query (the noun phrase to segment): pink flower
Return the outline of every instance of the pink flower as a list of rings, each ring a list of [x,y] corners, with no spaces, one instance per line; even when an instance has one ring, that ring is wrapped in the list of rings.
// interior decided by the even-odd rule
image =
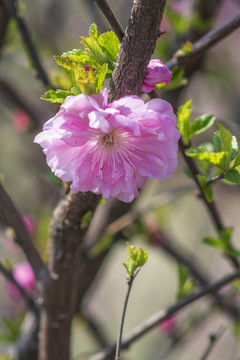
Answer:
[[[22,262],[17,264],[13,267],[13,268],[12,272],[13,276],[18,283],[31,295],[33,295],[35,291],[36,285],[35,277],[32,269],[28,262]],[[21,299],[21,295],[19,290],[13,283],[9,282],[7,284],[7,289],[10,295],[16,300],[17,300]]]
[[[28,114],[23,110],[21,109],[19,109],[14,113],[13,118],[13,127],[15,131],[20,132],[24,132],[28,130],[30,123]]]
[[[168,67],[164,65],[161,61],[157,59],[152,59],[154,60],[150,60],[149,64],[148,64],[145,76],[145,78],[142,84],[141,90],[148,93],[155,89],[155,85],[160,83],[164,83],[168,86],[171,80],[172,74]]]
[[[33,235],[35,231],[36,227],[36,225],[34,219],[30,216],[25,214],[24,216],[23,214],[23,219],[26,227],[30,235]]]
[[[170,177],[177,165],[177,154],[179,133],[176,129],[176,119],[171,106],[168,102],[158,99],[154,99],[145,104],[138,96],[126,96],[108,104],[108,94],[105,88],[101,93],[88,96],[83,94],[67,97],[59,112],[45,124],[42,132],[36,136],[34,141],[42,146],[46,155],[48,164],[56,176],[67,182],[72,181],[71,188],[73,192],[83,191],[81,192],[91,191],[97,194],[102,194],[103,198],[116,198],[125,202],[131,202],[138,194],[138,189],[144,186],[148,178],[164,179]]]

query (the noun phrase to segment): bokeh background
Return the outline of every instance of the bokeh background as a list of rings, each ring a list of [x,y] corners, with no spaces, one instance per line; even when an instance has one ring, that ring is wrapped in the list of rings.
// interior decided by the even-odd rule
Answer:
[[[34,221],[34,240],[45,259],[49,220],[63,189],[46,165],[44,156],[39,146],[33,143],[34,135],[41,130],[41,125],[57,111],[57,107],[42,101],[40,97],[46,90],[37,77],[15,23],[11,19],[0,55],[0,175],[5,187],[23,214],[29,215]],[[168,235],[172,245],[201,267],[210,280],[219,278],[228,272],[231,268],[220,252],[205,245],[201,241],[204,236],[215,235],[214,229],[207,212],[192,185],[192,181],[184,174],[184,163],[179,154],[179,165],[172,178],[161,184],[157,181],[150,181],[135,204],[136,208],[144,207],[155,197],[166,192],[169,196],[155,208],[144,213],[138,224],[133,224],[125,230],[125,235],[137,247],[143,247],[148,251],[149,260],[138,276],[134,284],[128,308],[124,332],[128,331],[158,310],[174,303],[178,289],[178,264],[158,246],[149,244],[149,239],[139,230],[143,224],[149,227],[160,226],[163,236]],[[239,345],[236,327],[227,316],[212,306],[212,301],[205,298],[177,315],[173,320],[172,327],[158,327],[131,346],[123,359],[182,360],[200,359],[209,341],[208,336],[222,325],[226,325],[226,331],[209,358],[223,360],[239,360]],[[87,36],[90,25],[95,21],[100,33],[111,29],[93,1],[85,0],[27,0],[20,3],[21,9],[44,67],[54,86],[65,85],[65,74],[56,65],[53,56],[80,46],[80,35]],[[239,80],[240,66],[240,31],[239,29],[208,51],[200,69],[194,72],[186,85],[182,87],[178,99],[179,106],[192,98],[193,117],[206,113],[214,114],[218,121],[222,122],[240,139],[240,84]],[[94,285],[85,299],[85,309],[96,322],[109,343],[116,340],[124,296],[126,290],[125,271],[122,264],[125,258],[125,239],[114,245],[99,273]],[[234,226],[234,243],[239,247],[240,228],[239,213],[240,187],[220,183],[213,187],[215,200],[226,226]],[[161,30],[166,32],[157,45],[155,56],[166,62],[184,39],[191,27],[180,28],[173,24],[171,19],[165,16]],[[99,345],[84,319],[79,314],[73,324],[73,350],[72,359],[81,359],[80,355],[99,349]],[[12,239],[12,233],[0,226],[0,261],[15,263],[24,260],[24,256]],[[5,317],[15,318],[23,306],[16,303],[7,293],[5,280],[0,277],[0,318]],[[218,7],[213,18],[213,27],[217,26],[240,11],[240,1],[224,0]],[[127,25],[132,5],[130,0],[109,1],[123,26]],[[192,15],[194,1],[169,1],[168,6],[187,22]],[[196,139],[196,143],[211,140],[212,129]],[[19,106],[9,91],[10,87],[24,102],[26,108]],[[2,354],[14,345],[10,341],[0,344]],[[166,91],[162,96],[173,98],[171,91]],[[34,113],[34,119],[28,116],[27,109]],[[240,304],[240,295],[234,295],[236,302]],[[0,327],[0,333],[6,331],[3,322]],[[177,190],[182,187],[181,197]],[[229,288],[221,292],[232,292]]]

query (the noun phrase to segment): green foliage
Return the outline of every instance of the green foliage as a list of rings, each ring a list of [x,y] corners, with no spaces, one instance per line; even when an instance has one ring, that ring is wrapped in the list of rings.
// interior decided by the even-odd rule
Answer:
[[[184,144],[188,145],[192,137],[201,133],[205,131],[212,126],[215,120],[215,117],[209,114],[205,114],[193,120],[192,122],[190,121],[192,109],[191,111],[191,101],[188,101],[183,105],[178,108],[177,117],[178,121],[178,125],[177,125],[180,132],[181,133]]]
[[[6,354],[0,356],[0,360],[11,360],[10,356]]]
[[[20,335],[21,331],[21,327],[25,317],[25,312],[21,311],[16,317],[17,318],[12,319],[4,317],[3,316],[2,321],[4,326],[4,330],[0,335],[0,342],[15,342]]]
[[[48,91],[42,95],[41,99],[48,101],[50,101],[52,103],[62,103],[64,102],[66,97],[70,95],[74,95],[71,91],[57,90],[50,90]]]
[[[240,256],[240,250],[236,249],[232,244],[232,238],[233,228],[229,227],[219,232],[219,237],[206,237],[201,241],[204,243],[211,246],[224,251],[227,255],[232,256]]]
[[[190,100],[178,108],[177,115],[177,119],[178,121],[177,126],[182,136],[183,141],[184,143],[188,143],[189,141],[189,133],[190,121],[191,111],[192,113],[191,106],[191,100]]]
[[[193,279],[189,278],[189,272],[188,268],[183,265],[179,263],[178,266],[178,286],[177,299],[179,300],[185,297],[191,293],[193,289],[194,285],[194,283]]]
[[[134,246],[127,242],[126,244],[127,246],[127,258],[125,263],[123,263],[126,269],[128,277],[133,277],[138,269],[142,267],[147,261],[148,259],[148,255],[146,251],[142,248],[140,248],[136,250]]]
[[[81,220],[81,229],[83,229],[87,228],[92,218],[93,213],[91,212],[93,211],[87,211],[83,216]]]
[[[240,157],[239,146],[236,138],[223,124],[217,123],[219,130],[214,133],[212,139],[212,145],[207,148],[205,146],[193,147],[190,148],[185,151],[186,155],[194,158],[195,160],[207,162],[209,164],[215,166],[225,180],[234,184],[240,184],[240,175],[239,171]],[[211,126],[215,118],[206,115],[195,120],[194,130],[195,134],[203,131],[202,128],[205,129]],[[185,134],[187,126],[181,131]],[[199,119],[203,119],[200,122]],[[185,135],[185,139],[188,137]],[[209,180],[207,181],[211,180],[211,176]],[[185,129],[185,133],[183,132]]]
[[[42,99],[55,103],[63,103],[68,95],[77,95],[81,93],[89,95],[101,92],[105,78],[111,75],[114,68],[117,57],[119,46],[119,40],[113,32],[108,32],[104,33],[99,36],[96,24],[92,24],[89,30],[89,36],[87,37],[82,36],[81,41],[84,49],[75,49],[65,52],[60,56],[55,56],[55,59],[58,65],[62,67],[66,72],[70,79],[70,89],[48,90],[42,97]]]

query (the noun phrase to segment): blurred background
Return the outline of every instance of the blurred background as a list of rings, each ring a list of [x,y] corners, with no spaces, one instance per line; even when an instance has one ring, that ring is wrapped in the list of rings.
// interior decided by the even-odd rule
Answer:
[[[161,246],[161,241],[169,240],[173,247],[201,268],[209,280],[218,279],[231,269],[221,252],[201,243],[202,237],[216,234],[206,209],[197,195],[192,182],[184,173],[185,164],[179,154],[179,165],[172,178],[161,184],[157,181],[149,181],[134,206],[140,210],[161,194],[165,194],[156,206],[145,212],[136,222],[125,229],[124,240],[113,246],[85,300],[86,317],[90,316],[96,323],[109,344],[116,340],[124,296],[126,291],[125,270],[121,264],[125,260],[125,238],[134,242],[135,247],[144,247],[149,255],[149,260],[138,276],[133,287],[127,312],[124,334],[155,312],[176,302],[178,290],[178,264]],[[26,51],[15,22],[11,18],[0,52],[0,176],[6,189],[23,214],[31,219],[33,226],[32,230],[36,244],[45,259],[49,224],[52,212],[61,194],[61,185],[51,173],[46,164],[44,156],[39,146],[33,143],[34,136],[39,132],[43,124],[57,111],[57,107],[39,99],[46,90],[38,78]],[[200,359],[209,341],[209,334],[217,332],[221,325],[226,325],[226,331],[209,358],[223,360],[239,360],[240,327],[212,305],[212,300],[205,298],[180,313],[164,326],[159,326],[134,344],[123,359],[182,360]],[[176,91],[165,91],[163,95],[177,107],[192,98],[193,118],[205,113],[214,114],[218,121],[222,122],[240,139],[240,84],[239,80],[240,64],[240,30],[237,30],[206,53],[200,68],[193,72],[187,84]],[[93,1],[85,0],[39,0],[35,1],[28,0],[20,2],[20,10],[25,20],[44,67],[55,87],[65,86],[65,73],[56,65],[53,56],[81,46],[79,35],[87,36],[90,25],[95,21],[100,33],[111,29]],[[167,0],[168,7],[160,30],[167,32],[157,44],[154,56],[164,61],[169,60],[177,49],[196,31],[193,19],[195,2],[188,0]],[[234,227],[234,243],[239,248],[240,226],[239,216],[240,194],[239,187],[219,182],[214,188],[214,197],[225,225]],[[73,350],[72,359],[81,359],[84,353],[93,352],[100,348],[96,337],[89,328],[88,321],[79,315],[73,324]],[[15,243],[12,232],[0,227],[0,257],[2,262],[14,264],[24,260],[24,256]],[[6,289],[6,281],[0,276],[0,317],[16,318],[25,307],[11,298]],[[226,0],[218,2],[207,26],[217,26],[240,11],[240,1]],[[108,1],[124,28],[127,24],[132,5],[131,0]],[[160,239],[150,239],[141,228],[158,229]],[[213,129],[196,138],[196,143],[210,141]],[[13,345],[14,337],[7,342],[1,342],[2,354]],[[0,328],[0,337],[7,331],[3,322]],[[240,305],[240,295],[234,295],[236,302]],[[229,293],[229,289],[222,289],[223,293]],[[197,35],[205,31],[203,26]]]

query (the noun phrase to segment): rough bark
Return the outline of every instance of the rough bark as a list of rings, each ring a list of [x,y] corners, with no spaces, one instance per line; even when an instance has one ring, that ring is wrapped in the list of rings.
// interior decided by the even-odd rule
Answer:
[[[135,0],[133,6],[131,14],[127,28],[125,32],[125,36],[120,47],[115,70],[114,71],[111,86],[110,99],[113,100],[129,94],[138,94],[145,76],[146,69],[155,47],[156,41],[160,34],[159,28],[165,5],[165,0]]]

